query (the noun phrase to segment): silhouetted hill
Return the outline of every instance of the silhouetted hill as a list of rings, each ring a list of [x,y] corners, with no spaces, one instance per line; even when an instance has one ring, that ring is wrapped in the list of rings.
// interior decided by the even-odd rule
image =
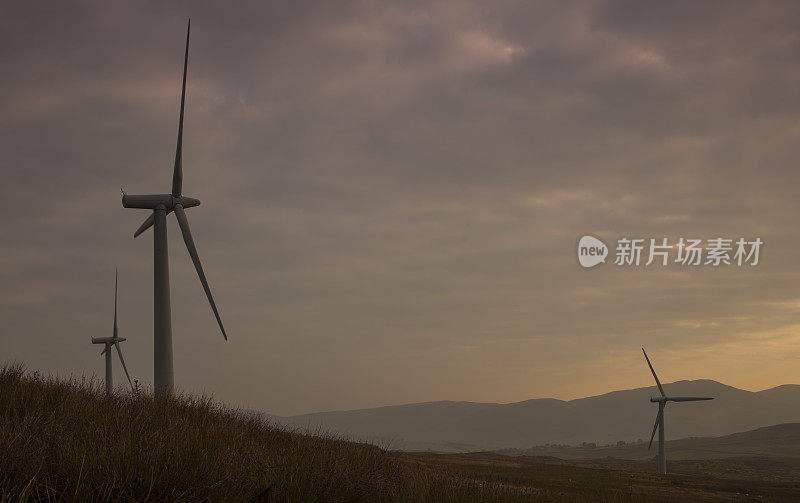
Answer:
[[[447,452],[461,452],[486,449],[523,448],[550,443],[576,445],[586,442],[605,444],[649,438],[658,408],[648,400],[659,393],[654,386],[607,393],[602,395],[567,401],[552,399],[535,399],[506,404],[461,402],[432,402],[347,411],[315,413],[275,419],[292,426],[332,432],[360,440],[375,442],[395,448],[409,450],[435,450]],[[800,385],[785,385],[758,392],[745,391],[711,380],[675,381],[664,386],[668,395],[714,396],[714,401],[667,404],[665,425],[667,439],[691,437],[720,436],[782,423],[788,423],[800,420]]]

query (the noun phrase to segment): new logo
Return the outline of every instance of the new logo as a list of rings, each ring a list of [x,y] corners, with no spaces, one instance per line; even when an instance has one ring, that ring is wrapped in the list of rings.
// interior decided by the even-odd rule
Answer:
[[[588,235],[581,237],[578,243],[578,259],[581,266],[585,268],[590,268],[604,262],[609,252],[608,248],[604,242],[592,236]]]

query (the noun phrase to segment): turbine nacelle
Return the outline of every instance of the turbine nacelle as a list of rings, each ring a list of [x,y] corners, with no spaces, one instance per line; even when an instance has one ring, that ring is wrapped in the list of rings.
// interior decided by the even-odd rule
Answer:
[[[126,340],[126,338],[120,337],[102,337],[98,338],[92,337],[91,340],[93,344],[113,344],[117,342],[121,342]]]
[[[128,208],[149,209],[153,210],[158,209],[165,209],[167,213],[172,212],[176,205],[180,205],[184,208],[189,208],[199,206],[201,202],[197,199],[184,196],[175,197],[171,194],[133,195],[123,194],[122,199],[122,203],[123,207]]]

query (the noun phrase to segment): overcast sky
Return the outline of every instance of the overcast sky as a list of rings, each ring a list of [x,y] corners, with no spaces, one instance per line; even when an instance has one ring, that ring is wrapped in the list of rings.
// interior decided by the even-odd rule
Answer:
[[[176,387],[210,394],[231,404],[283,415],[443,399],[504,402],[540,397],[572,398],[653,384],[639,348],[645,345],[662,380],[709,378],[752,391],[800,380],[800,169],[800,4],[793,2],[635,2],[255,2],[251,4],[132,2],[5,2],[0,5],[0,323],[0,359],[59,374],[103,375],[103,360],[89,338],[112,335],[114,268],[120,267],[119,324],[129,371],[143,383],[152,383],[152,231],[132,239],[148,211],[121,208],[119,187],[131,193],[169,193],[177,129],[186,20],[192,18],[184,144],[184,194],[201,199],[202,205],[187,211],[194,237],[230,339],[223,341],[172,216],[168,217]],[[576,261],[576,242],[587,233],[613,245],[619,237],[763,239],[758,267],[619,267],[611,262],[585,270]],[[125,378],[115,360],[117,384]]]

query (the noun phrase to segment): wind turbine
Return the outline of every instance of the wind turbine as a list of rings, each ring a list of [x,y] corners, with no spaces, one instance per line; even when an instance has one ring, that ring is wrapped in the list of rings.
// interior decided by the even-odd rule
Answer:
[[[92,338],[92,344],[104,344],[105,348],[100,354],[105,356],[105,386],[107,395],[111,395],[113,391],[113,383],[112,366],[111,347],[115,346],[129,382],[133,391],[134,388],[126,367],[119,343],[127,339],[118,336],[117,317],[117,299],[118,271],[115,271],[115,292],[113,333],[112,337]]]
[[[174,385],[168,259],[168,252],[166,228],[166,216],[173,211],[181,229],[184,241],[223,335],[226,341],[227,336],[213,298],[194,244],[184,209],[200,205],[200,200],[182,195],[182,140],[190,26],[188,22],[178,135],[171,193],[150,195],[126,195],[123,190],[122,205],[126,208],[150,209],[153,211],[134,234],[134,239],[150,227],[154,227],[154,391],[170,393]]]
[[[659,436],[658,470],[660,474],[666,474],[665,442],[664,423],[664,409],[668,401],[680,402],[713,400],[713,397],[668,397],[665,393],[662,386],[643,347],[642,349],[646,360],[655,380],[661,396],[659,397],[651,397],[649,402],[657,402],[659,406],[658,412],[648,448],[648,450],[651,448],[656,431],[658,428]]]

